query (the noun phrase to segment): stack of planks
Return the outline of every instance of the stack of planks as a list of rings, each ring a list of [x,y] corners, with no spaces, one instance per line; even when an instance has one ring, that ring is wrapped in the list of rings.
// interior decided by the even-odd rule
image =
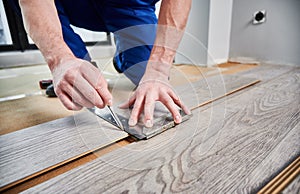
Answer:
[[[215,76],[176,88],[177,92],[193,111],[193,117],[187,122],[181,124],[147,141],[134,142],[104,155],[88,163],[69,171],[24,192],[42,192],[48,193],[81,192],[180,192],[193,193],[238,192],[256,192],[295,158],[300,154],[299,112],[300,108],[300,69],[293,67],[262,65],[252,70],[241,73],[237,76]],[[65,118],[5,135],[0,137],[0,156],[1,180],[0,185],[3,190],[25,179],[90,152],[123,138],[127,137],[127,134],[100,120],[86,112],[73,117]],[[242,91],[238,90],[258,82],[259,78],[262,82]],[[220,98],[234,92],[238,92],[225,98]],[[202,106],[213,100],[212,104]]]

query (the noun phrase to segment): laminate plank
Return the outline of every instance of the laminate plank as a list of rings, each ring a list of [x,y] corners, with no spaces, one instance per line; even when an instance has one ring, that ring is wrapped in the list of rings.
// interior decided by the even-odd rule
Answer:
[[[276,148],[279,143],[283,141],[291,131],[299,130],[300,98],[299,94],[287,92],[282,88],[275,90],[268,89],[268,84],[263,88],[257,87],[231,97],[202,111],[197,110],[193,111],[194,116],[188,121],[153,138],[146,141],[136,142],[107,154],[85,165],[79,167],[28,190],[23,193],[39,192],[44,193],[91,193],[95,192],[120,193],[143,193],[147,192],[164,193],[228,193],[242,190],[245,185],[241,185],[250,173],[254,171]],[[295,149],[287,146],[288,152]],[[257,177],[259,182],[263,181],[262,177]],[[253,192],[249,190],[244,192]]]
[[[0,136],[0,188],[13,183],[19,180],[27,177],[33,174],[54,166],[58,164],[69,160],[79,155],[104,146],[128,136],[125,132],[121,131],[88,112],[84,112],[76,115],[60,119],[14,132]]]
[[[262,82],[266,82],[276,78],[281,75],[288,72],[293,70],[298,67],[292,66],[282,65],[264,64],[259,64],[256,68],[250,69],[250,70],[237,73],[237,75],[251,78],[255,78],[261,80]]]
[[[275,178],[275,175],[277,175],[287,168],[287,165],[291,163],[296,158],[300,155],[300,132],[299,134],[300,128],[300,123],[298,123],[286,136],[264,160],[251,172],[247,176],[240,184],[241,186],[239,190],[231,191],[231,193],[246,193],[251,191],[256,193],[267,184]]]
[[[279,90],[283,89],[287,92],[290,92],[299,94],[300,92],[300,68],[295,68],[290,71],[281,75],[281,76],[276,77],[276,78],[273,82],[272,80],[272,84],[268,84],[268,88],[274,90]],[[264,87],[264,85],[260,86],[263,87]]]
[[[287,187],[290,182],[299,174],[300,174],[300,157],[299,157],[296,159],[273,179],[258,192],[258,194],[271,193],[279,193]]]
[[[299,194],[300,192],[300,175],[299,175],[285,188],[282,192],[282,194]]]
[[[300,125],[298,124],[284,139],[282,142],[280,142],[274,151],[253,171],[249,174],[245,180],[241,184],[244,188],[236,193],[242,193],[250,190],[256,192],[270,181],[274,176],[280,172],[295,158],[300,155]],[[266,85],[262,85],[258,86],[259,88],[272,90],[273,91],[284,91],[288,93],[292,93],[299,96],[300,82],[300,68],[296,68],[280,76],[276,79]],[[273,100],[274,102],[276,96],[273,96]],[[299,102],[299,99],[296,100]],[[260,179],[257,178],[260,177]]]
[[[213,99],[216,99],[228,94],[233,91],[237,90],[242,87],[253,84],[259,81],[255,78],[251,78],[239,76],[231,75],[224,75],[220,74],[214,76],[208,77],[200,80],[196,82],[191,82],[183,86],[179,86],[175,88],[176,92],[181,99],[190,109],[194,109],[200,105],[210,101]]]
[[[84,113],[70,117],[57,120],[25,129],[12,133],[6,135],[0,136],[0,160],[1,174],[0,189],[4,189],[32,177],[33,174],[37,175],[61,164],[79,157],[96,149],[123,138],[127,137],[126,133],[117,130],[112,126],[104,121],[88,113]],[[251,78],[250,79],[233,76],[214,76],[205,80],[212,89],[214,95],[209,95],[210,91],[203,85],[203,81],[194,83],[193,87],[199,87],[198,94],[194,93],[201,96],[200,103],[206,103],[229,92],[241,88],[244,84],[255,83],[256,80]],[[158,118],[162,115],[167,113],[168,111],[162,108],[161,111],[156,111],[154,117]],[[122,96],[123,99],[130,96],[129,91],[118,91],[123,95],[117,95],[118,97]],[[130,113],[128,110],[118,110],[119,113],[128,118]],[[193,102],[192,106],[197,106],[196,101],[187,98],[187,102]],[[114,95],[119,92],[114,90]],[[225,90],[219,90],[220,86]],[[186,94],[185,90],[180,94]],[[215,83],[220,81],[222,84]]]

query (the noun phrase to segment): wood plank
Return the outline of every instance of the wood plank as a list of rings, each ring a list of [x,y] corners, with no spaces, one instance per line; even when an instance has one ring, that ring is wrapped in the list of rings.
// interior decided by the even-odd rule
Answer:
[[[22,130],[15,133],[11,133],[6,135],[0,136],[0,167],[3,168],[3,173],[1,173],[0,190],[2,190],[29,179],[42,173],[73,160],[118,140],[127,137],[127,134],[118,130],[100,119],[95,117],[89,113],[83,113],[72,117],[65,118]],[[257,80],[237,77],[228,75],[224,77],[220,76],[209,77],[206,82],[210,84],[213,92],[216,91],[213,95],[207,94],[211,91],[202,86],[203,82],[195,83],[193,87],[202,87],[198,91],[200,91],[202,104],[210,102],[217,98],[221,97],[229,92],[257,82]],[[114,91],[115,96],[126,98],[130,96],[129,92],[127,91]],[[128,110],[119,111],[125,116],[129,116]],[[156,118],[165,112],[156,112],[155,117]],[[224,89],[222,93],[219,91],[220,85]],[[198,102],[191,100],[187,100],[187,102]],[[217,81],[221,81],[221,84],[216,84]],[[116,93],[122,93],[122,95],[116,95]],[[190,104],[194,106],[197,104]]]
[[[76,115],[60,119],[39,125],[28,128],[12,133],[0,136],[0,167],[1,171],[0,176],[0,188],[4,190],[6,185],[19,183],[15,181],[26,178],[35,173],[41,173],[71,160],[75,157],[80,157],[80,155],[85,154],[101,147],[104,147],[112,142],[117,141],[128,136],[125,132],[121,131],[109,124],[103,121],[89,112],[85,112]]]
[[[131,192],[135,193],[154,192],[159,193],[163,192],[172,193],[176,192],[195,193],[216,193],[237,192],[243,189],[242,183],[247,177],[254,170],[264,161],[292,130],[299,129],[297,125],[300,121],[300,98],[299,94],[287,92],[282,88],[275,90],[267,89],[270,82],[263,88],[258,87],[230,98],[201,111],[195,110],[194,115],[190,120],[152,139],[145,141],[136,142],[107,154],[85,165],[79,167],[28,190],[23,193],[41,192],[46,193],[58,192],[63,193],[67,192],[82,193],[105,192],[112,193]],[[251,192],[253,188],[249,184],[247,192]],[[295,149],[289,147],[286,149]]]
[[[276,78],[283,74],[293,70],[298,67],[293,66],[283,65],[264,64],[259,64],[257,68],[250,69],[250,70],[238,73],[237,75],[243,76],[251,78],[255,78],[261,80],[262,82],[266,82]]]
[[[295,68],[288,72],[283,74],[284,75],[279,76],[270,84],[268,84],[269,89],[276,90],[280,90],[284,88],[284,89],[286,92],[290,92],[298,94],[300,93],[300,67],[296,68]],[[264,85],[260,86],[263,87],[264,87]]]
[[[212,99],[217,99],[225,95],[232,94],[230,93],[235,91],[251,85],[255,84],[259,81],[254,78],[249,78],[240,76],[230,75],[224,75],[220,74],[214,76],[205,78],[200,80],[196,82],[191,82],[185,85],[176,87],[175,90],[178,95],[181,99],[190,109],[194,109],[200,105],[205,104],[212,101]]]
[[[121,147],[127,145],[134,141],[129,137],[128,137],[103,148],[72,161],[63,165],[46,172],[40,175],[34,177],[17,185],[7,189],[5,191],[1,191],[2,194],[4,194],[19,193],[23,191],[39,184],[66,172],[77,167],[87,163],[88,162],[93,160],[96,159],[96,158]]]
[[[262,193],[266,193],[266,190],[262,190],[260,189],[266,186],[269,182],[274,180],[275,176],[282,172],[287,171],[287,165],[293,162],[294,159],[300,156],[300,134],[299,132],[300,126],[299,122],[287,135],[275,148],[266,158],[266,159],[261,162],[240,184],[242,189],[237,192],[244,193],[248,191],[251,191],[255,193],[259,192]],[[285,176],[284,180],[287,178]],[[278,188],[278,186],[275,187]]]
[[[293,182],[289,184],[282,192],[282,194],[299,194],[300,192],[300,175],[299,175],[292,181]]]
[[[274,193],[279,193],[296,177],[300,174],[300,157],[299,157],[294,161],[286,168],[281,172],[273,179],[263,188],[257,193],[261,194],[265,193],[269,194]]]

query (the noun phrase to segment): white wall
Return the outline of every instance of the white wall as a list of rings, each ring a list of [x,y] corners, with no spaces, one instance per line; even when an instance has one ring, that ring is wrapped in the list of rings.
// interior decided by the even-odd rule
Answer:
[[[178,53],[175,58],[175,63],[183,63],[200,65],[204,66],[227,62],[229,56],[230,42],[231,22],[232,8],[232,4],[233,0],[193,0],[192,7],[187,25],[185,36],[184,36],[179,48]]]
[[[243,60],[264,62],[276,64],[289,64],[300,65],[300,0],[233,0],[232,28],[231,33],[230,60],[237,61]],[[265,9],[267,13],[266,22],[258,25],[253,25],[251,21],[253,12]]]
[[[225,62],[228,60],[242,62],[263,62],[275,64],[287,64],[300,65],[300,0],[211,0],[193,0],[192,8],[186,30],[186,34],[181,43],[175,58],[175,63],[184,63],[202,65],[208,64],[208,65]],[[252,24],[253,13],[260,10],[267,10],[267,18],[265,23],[257,25]]]
[[[175,63],[180,64],[187,64],[206,65],[207,59],[208,34],[209,16],[209,0],[193,0],[191,10],[188,21],[185,33],[176,54],[175,59]]]
[[[229,56],[230,42],[231,25],[232,7],[233,0],[211,0],[210,3],[209,22],[208,45],[208,53],[209,55],[206,62],[210,65],[217,63],[218,64],[222,63],[227,62]]]

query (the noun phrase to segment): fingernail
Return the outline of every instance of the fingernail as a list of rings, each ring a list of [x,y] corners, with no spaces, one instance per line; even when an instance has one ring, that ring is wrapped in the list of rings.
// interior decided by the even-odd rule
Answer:
[[[146,121],[145,126],[149,128],[153,126],[153,124],[151,120],[150,119]]]
[[[181,118],[178,114],[175,118],[175,120],[178,124],[179,123],[181,122]]]
[[[111,106],[112,106],[112,102],[111,98],[108,102],[108,105]]]
[[[131,126],[135,126],[136,124],[136,123],[133,119],[129,119],[128,125]]]

